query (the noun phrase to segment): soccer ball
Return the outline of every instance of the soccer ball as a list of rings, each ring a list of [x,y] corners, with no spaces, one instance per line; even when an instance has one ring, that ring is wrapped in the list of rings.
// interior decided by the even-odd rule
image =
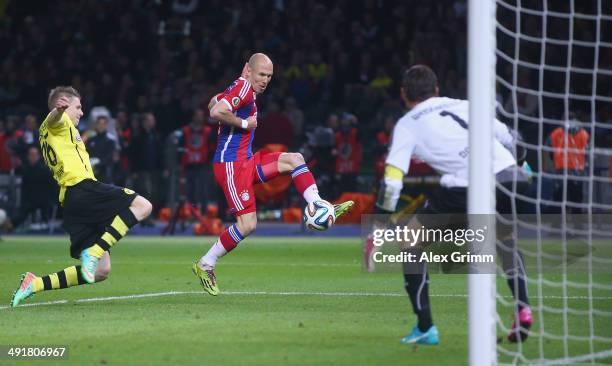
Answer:
[[[318,200],[307,205],[304,210],[303,221],[307,228],[319,231],[324,231],[332,227],[335,222],[335,211],[332,204],[324,200]]]

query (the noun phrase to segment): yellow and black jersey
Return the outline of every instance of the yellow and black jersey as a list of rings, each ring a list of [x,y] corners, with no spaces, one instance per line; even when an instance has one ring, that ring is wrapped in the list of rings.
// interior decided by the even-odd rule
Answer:
[[[54,178],[60,186],[60,192],[59,201],[63,203],[66,188],[74,185],[85,179],[95,179],[90,162],[89,156],[79,133],[70,119],[67,114],[63,113],[60,121],[52,125],[48,123],[49,114],[40,127],[40,142],[42,154],[47,165],[52,172]]]

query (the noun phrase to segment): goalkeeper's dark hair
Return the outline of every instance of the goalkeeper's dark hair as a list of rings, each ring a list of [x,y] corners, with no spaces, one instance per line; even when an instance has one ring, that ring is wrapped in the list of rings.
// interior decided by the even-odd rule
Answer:
[[[59,98],[64,96],[81,98],[81,96],[77,90],[71,86],[58,86],[49,92],[48,102],[49,111],[55,108],[55,104]]]
[[[403,74],[401,86],[404,90],[406,96],[410,101],[419,102],[427,99],[437,94],[438,80],[436,75],[432,69],[425,65],[414,65],[405,71]]]

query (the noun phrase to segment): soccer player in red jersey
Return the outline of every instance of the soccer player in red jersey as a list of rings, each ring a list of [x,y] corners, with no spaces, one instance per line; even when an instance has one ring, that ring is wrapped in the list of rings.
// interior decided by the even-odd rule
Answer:
[[[297,189],[308,203],[321,200],[315,180],[301,153],[284,153],[252,152],[252,143],[257,125],[257,114],[256,97],[265,91],[273,76],[273,63],[269,57],[260,52],[252,55],[243,69],[242,76],[236,80],[224,91],[213,98],[209,105],[211,117],[219,121],[218,140],[213,162],[215,179],[224,192],[228,204],[238,221],[225,230],[204,256],[192,266],[194,274],[198,276],[204,289],[211,295],[217,295],[219,291],[214,271],[217,260],[234,249],[243,240],[255,230],[257,222],[256,207],[253,185],[265,182],[281,174],[290,174]],[[348,201],[334,206],[336,218],[349,211],[354,202]]]

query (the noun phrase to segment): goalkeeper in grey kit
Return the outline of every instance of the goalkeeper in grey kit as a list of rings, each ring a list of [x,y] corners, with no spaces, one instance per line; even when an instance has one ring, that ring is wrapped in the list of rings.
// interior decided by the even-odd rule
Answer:
[[[437,76],[428,66],[415,65],[404,72],[401,83],[401,96],[409,112],[399,119],[395,126],[375,209],[375,214],[394,213],[403,185],[403,177],[408,173],[411,156],[415,155],[428,164],[441,175],[440,183],[441,187],[410,220],[407,225],[409,229],[449,227],[450,222],[444,222],[443,216],[432,217],[436,214],[467,214],[468,159],[469,155],[468,138],[468,102],[463,100],[440,97]],[[509,341],[518,342],[526,339],[533,320],[528,298],[527,277],[522,255],[518,249],[511,225],[498,225],[498,239],[497,252],[501,260],[505,276],[516,303],[513,326],[508,336]],[[519,135],[496,119],[494,125],[495,136],[493,158],[493,166],[497,181],[496,196],[496,210],[502,214],[513,214],[513,192],[524,192],[529,186],[529,173],[518,165],[523,163],[525,152],[517,160],[511,151]],[[438,331],[432,320],[428,291],[429,279],[426,263],[404,263],[405,287],[418,320],[411,332],[400,341],[406,344],[439,344]],[[366,265],[369,270],[373,269],[376,248],[369,239],[365,246]],[[429,243],[419,242],[412,244],[422,248]]]

